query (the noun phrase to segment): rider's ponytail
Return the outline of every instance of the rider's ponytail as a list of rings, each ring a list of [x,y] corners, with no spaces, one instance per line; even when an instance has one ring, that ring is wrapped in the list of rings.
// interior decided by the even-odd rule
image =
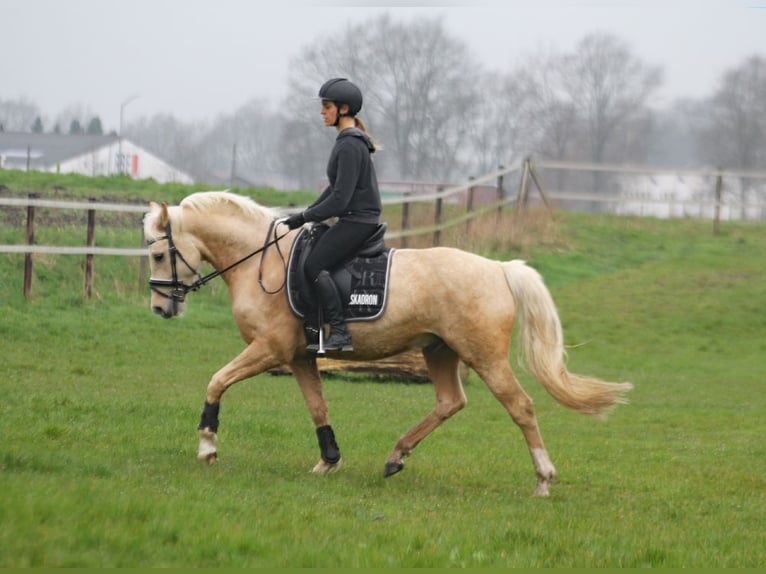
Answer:
[[[378,151],[382,149],[380,145],[376,143],[374,139],[368,132],[365,124],[361,118],[355,115],[354,119],[355,123],[355,127],[362,131],[368,138],[374,147],[375,151]]]

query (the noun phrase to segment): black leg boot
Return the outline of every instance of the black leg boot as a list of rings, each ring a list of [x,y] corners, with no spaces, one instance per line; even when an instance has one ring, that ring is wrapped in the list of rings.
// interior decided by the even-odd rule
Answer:
[[[328,339],[324,343],[324,350],[329,351],[353,351],[352,339],[346,325],[340,295],[332,278],[327,271],[321,271],[315,282],[315,289],[322,307],[325,320],[330,324],[330,331]]]

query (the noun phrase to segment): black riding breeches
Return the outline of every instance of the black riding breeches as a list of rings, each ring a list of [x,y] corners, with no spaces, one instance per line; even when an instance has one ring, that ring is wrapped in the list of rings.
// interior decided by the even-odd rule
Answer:
[[[356,254],[365,242],[377,229],[378,225],[373,223],[364,223],[339,220],[322,235],[306,259],[304,267],[305,275],[312,284],[317,278],[320,272],[324,270],[331,271]]]

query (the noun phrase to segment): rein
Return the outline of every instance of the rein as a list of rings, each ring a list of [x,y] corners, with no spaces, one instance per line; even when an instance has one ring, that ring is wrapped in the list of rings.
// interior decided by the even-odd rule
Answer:
[[[281,260],[286,268],[286,261],[278,241],[288,234],[289,230],[281,235],[277,235],[276,224],[282,220],[271,220],[263,246],[234,262],[223,269],[214,271],[204,276],[191,266],[174,243],[170,222],[166,226],[165,235],[146,243],[150,245],[167,238],[170,258],[172,279],[148,279],[151,290],[161,296],[172,300],[174,307],[179,303],[184,302],[187,293],[196,291],[217,277],[227,272],[258,254],[264,252],[272,245],[276,245]],[[179,280],[177,270],[177,258],[179,258],[196,277],[193,283],[187,284]],[[258,283],[266,294],[277,294],[285,285],[287,275],[280,287],[273,291],[269,291],[263,284],[263,256],[259,265]],[[159,288],[170,288],[169,294],[159,290]],[[269,239],[273,231],[274,239]]]

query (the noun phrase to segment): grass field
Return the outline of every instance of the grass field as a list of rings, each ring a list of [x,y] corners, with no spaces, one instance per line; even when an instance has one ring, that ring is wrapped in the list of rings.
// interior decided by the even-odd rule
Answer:
[[[542,432],[559,475],[548,499],[533,499],[534,471],[520,432],[474,373],[466,380],[467,407],[418,446],[401,474],[382,479],[384,459],[399,436],[432,408],[432,387],[356,376],[326,378],[326,393],[345,464],[339,472],[322,478],[308,472],[319,456],[314,431],[296,384],[290,377],[263,375],[232,388],[223,400],[218,465],[207,468],[196,461],[196,429],[209,376],[242,349],[221,282],[192,295],[186,317],[164,322],[149,313],[147,288],[137,285],[138,262],[109,257],[97,258],[96,299],[83,301],[81,257],[39,257],[32,300],[21,297],[22,257],[0,255],[0,383],[3,391],[0,463],[0,567],[16,566],[525,567],[757,567],[766,563],[766,464],[764,375],[766,363],[766,234],[762,225],[725,223],[720,236],[712,236],[710,222],[656,220],[559,213],[555,222],[545,219],[497,234],[487,252],[504,259],[523,257],[543,273],[558,305],[568,345],[570,370],[635,384],[630,404],[619,407],[607,421],[594,420],[560,408],[529,375],[517,369],[526,390],[534,397]],[[115,230],[114,243],[132,242]]]

